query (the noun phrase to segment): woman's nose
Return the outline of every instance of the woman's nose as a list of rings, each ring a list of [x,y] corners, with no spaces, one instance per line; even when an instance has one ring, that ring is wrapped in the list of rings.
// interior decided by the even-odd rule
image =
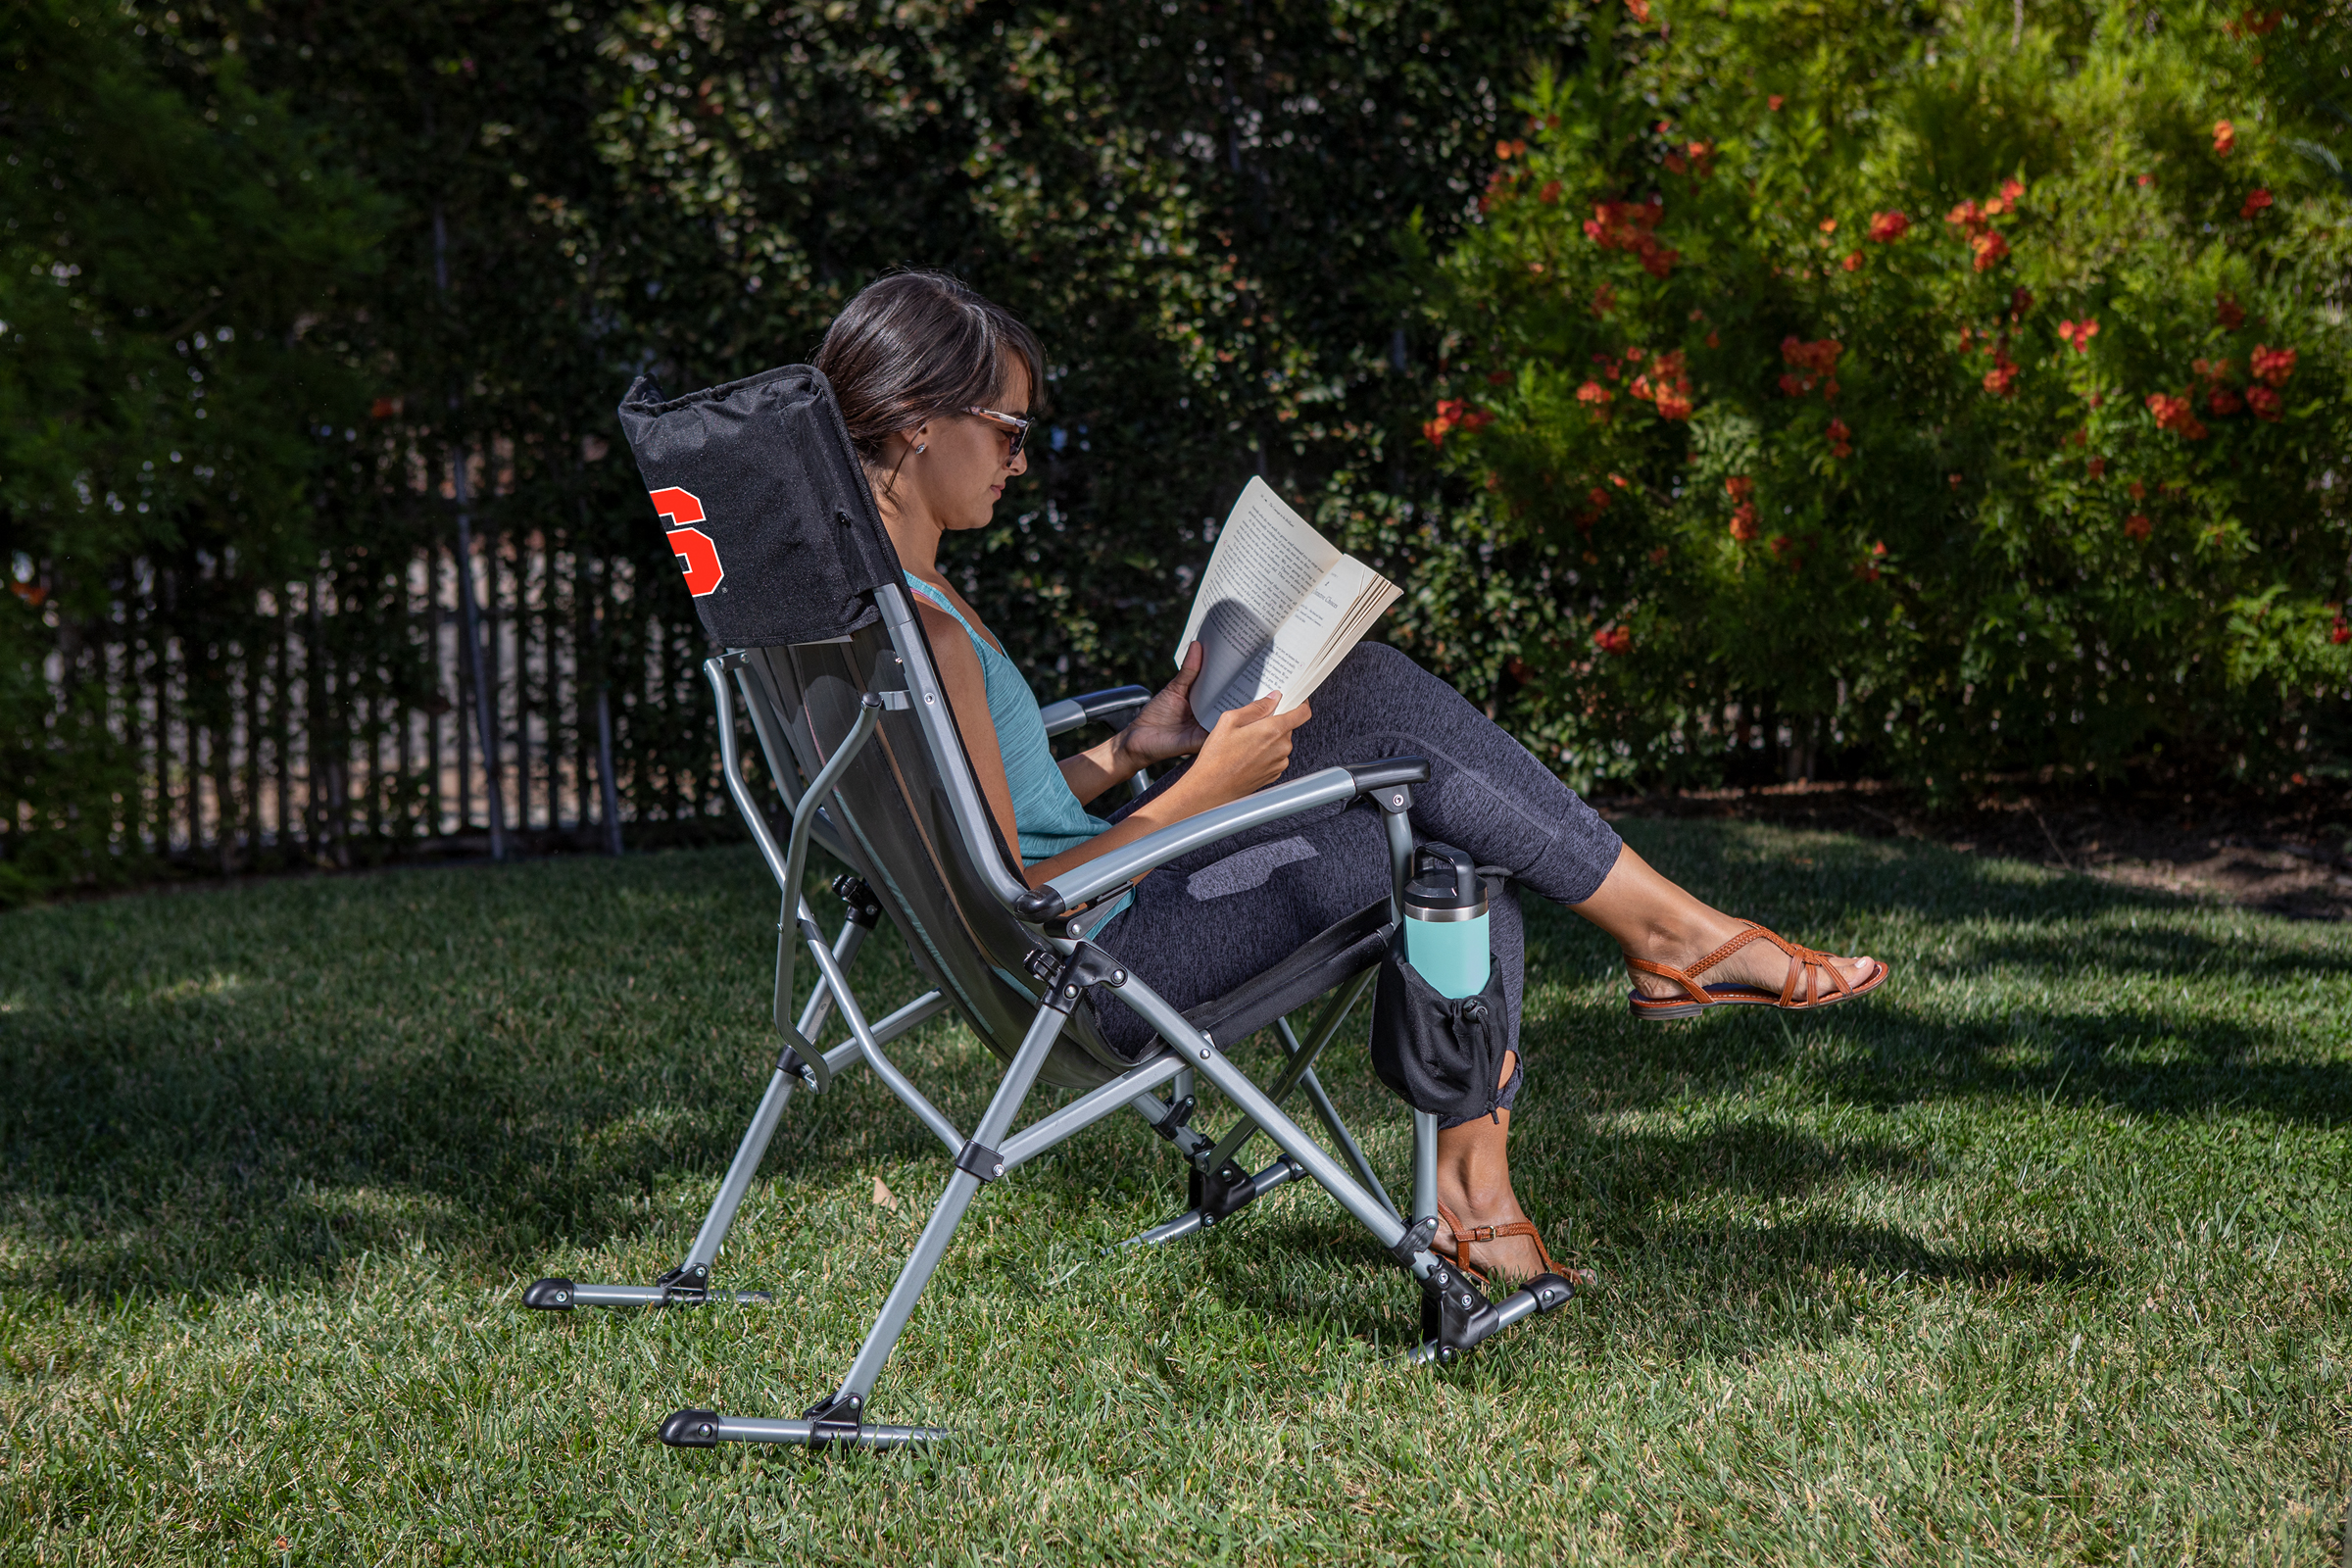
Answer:
[[[1025,472],[1028,466],[1028,455],[1025,448],[1011,456],[1007,467],[1008,476],[1017,476]]]

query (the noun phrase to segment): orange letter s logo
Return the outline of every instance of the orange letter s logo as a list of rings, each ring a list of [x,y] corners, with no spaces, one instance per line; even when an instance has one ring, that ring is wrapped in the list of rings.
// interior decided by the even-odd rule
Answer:
[[[705,520],[706,514],[698,498],[684,489],[671,487],[649,493],[658,514],[675,524],[665,536],[678,562],[691,595],[699,599],[715,591],[723,580],[724,570],[713,541],[704,531],[689,525]]]

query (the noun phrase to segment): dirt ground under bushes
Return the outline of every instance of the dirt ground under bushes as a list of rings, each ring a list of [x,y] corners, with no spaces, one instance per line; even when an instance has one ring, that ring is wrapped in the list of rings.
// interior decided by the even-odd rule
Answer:
[[[1879,784],[1800,783],[1775,786],[1594,799],[1603,815],[1749,819],[1794,827],[1931,840],[1964,853],[2020,858],[2114,881],[2309,919],[2352,919],[2352,809],[2333,792],[2305,791],[2260,803],[2169,802],[2144,795],[2118,801],[2090,801],[2009,792],[1965,808],[1933,810],[1904,791]]]

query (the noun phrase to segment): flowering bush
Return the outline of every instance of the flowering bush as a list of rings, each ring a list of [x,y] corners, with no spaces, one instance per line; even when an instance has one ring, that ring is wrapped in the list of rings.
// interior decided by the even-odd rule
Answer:
[[[2048,764],[2105,771],[2152,756],[2284,770],[2310,725],[2339,713],[2348,676],[2344,281],[2352,250],[2347,193],[2295,148],[2302,110],[2262,66],[2266,52],[2317,47],[2324,6],[2267,15],[2268,26],[2145,20],[2118,3],[2044,27],[2003,6],[1902,14],[1839,0],[1801,55],[1777,44],[1762,16],[1613,0],[1582,14],[1583,65],[1534,84],[1524,135],[1501,144],[1471,237],[1429,274],[1448,356],[1429,442],[1442,466],[1476,482],[1456,535],[1487,553],[1474,629],[1427,593],[1405,608],[1402,636],[1560,754],[1572,774],[1699,775],[1760,749],[1796,774],[1826,759],[1934,780]]]

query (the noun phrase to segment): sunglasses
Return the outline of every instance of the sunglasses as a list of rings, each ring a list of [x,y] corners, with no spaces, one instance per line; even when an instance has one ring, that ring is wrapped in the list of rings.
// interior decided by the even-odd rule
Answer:
[[[996,423],[1008,436],[1007,461],[1019,455],[1023,449],[1027,432],[1033,421],[1028,418],[976,406],[965,408],[964,413]]]

